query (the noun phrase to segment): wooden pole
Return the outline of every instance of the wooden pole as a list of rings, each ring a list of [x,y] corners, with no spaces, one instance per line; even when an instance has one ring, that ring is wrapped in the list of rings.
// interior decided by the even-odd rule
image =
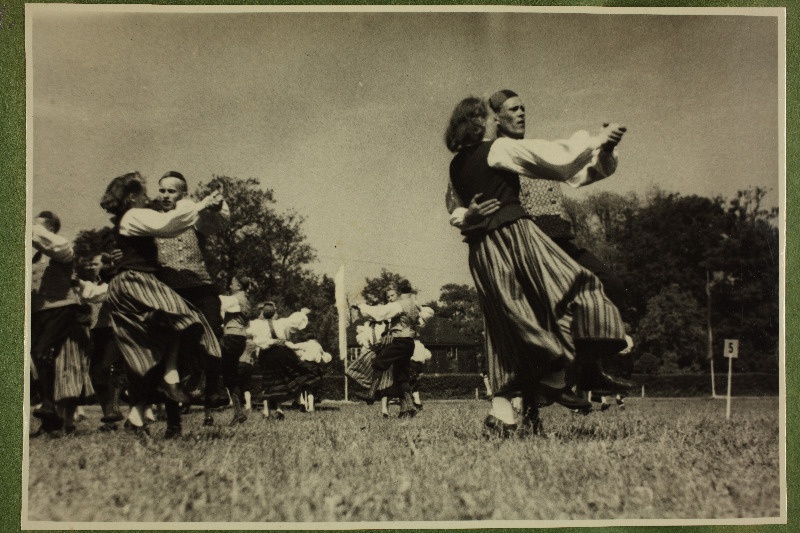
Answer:
[[[726,416],[726,419],[729,420],[731,415],[731,400],[732,378],[732,364],[733,358],[729,357],[728,379],[727,386]]]
[[[712,394],[712,398],[717,398],[715,387],[715,372],[713,354],[713,336],[711,320],[711,287],[709,270],[706,271],[707,277],[707,283],[706,287],[707,297],[707,351],[710,364],[711,378]]]

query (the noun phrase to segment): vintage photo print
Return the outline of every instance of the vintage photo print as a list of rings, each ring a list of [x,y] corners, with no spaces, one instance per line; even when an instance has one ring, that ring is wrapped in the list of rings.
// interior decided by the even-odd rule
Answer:
[[[26,4],[25,9],[27,160],[25,397],[21,524],[24,529],[413,529],[786,524],[787,516],[784,338],[786,13],[784,8],[616,8],[488,6],[193,6]]]

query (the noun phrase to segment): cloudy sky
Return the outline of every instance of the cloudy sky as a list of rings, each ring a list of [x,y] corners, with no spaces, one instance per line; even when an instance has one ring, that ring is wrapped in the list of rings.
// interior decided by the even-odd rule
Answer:
[[[64,235],[108,224],[98,202],[107,183],[116,176],[136,169],[149,178],[152,190],[165,170],[180,170],[193,184],[218,174],[255,179],[275,191],[279,209],[293,209],[306,216],[305,232],[320,257],[313,270],[331,275],[344,262],[351,294],[384,267],[408,276],[426,301],[437,297],[439,287],[448,282],[471,283],[466,263],[466,247],[448,223],[443,201],[450,158],[442,137],[451,109],[463,97],[511,87],[527,102],[529,137],[566,138],[579,128],[595,132],[604,121],[624,122],[630,130],[620,146],[620,166],[613,178],[571,194],[579,198],[596,191],[645,194],[653,186],[683,194],[730,196],[751,185],[770,188],[769,203],[779,205],[781,133],[779,12],[742,10],[710,15],[708,11],[624,14],[609,9],[578,13],[534,12],[478,13],[294,12],[190,12],[181,10],[107,11],[92,5],[76,8],[39,4],[28,6],[29,187],[32,210],[52,209],[61,215]]]

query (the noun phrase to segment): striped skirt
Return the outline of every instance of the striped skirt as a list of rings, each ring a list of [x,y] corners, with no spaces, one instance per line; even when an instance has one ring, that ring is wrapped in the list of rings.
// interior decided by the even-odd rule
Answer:
[[[40,368],[47,366],[53,369],[51,384],[53,388],[52,392],[54,401],[85,398],[95,394],[90,378],[89,343],[88,327],[81,322],[81,310],[76,304],[32,313],[31,317],[32,359],[35,365]]]
[[[133,271],[124,271],[113,278],[109,285],[108,298],[116,341],[129,369],[137,376],[143,376],[160,362],[166,348],[165,339],[171,335],[193,333],[192,339],[185,339],[200,350],[181,350],[181,354],[191,354],[197,361],[185,362],[181,365],[196,369],[203,366],[203,359],[208,356],[221,357],[221,349],[216,337],[202,314],[166,285],[156,279],[152,273]]]
[[[313,388],[320,380],[322,376],[322,368],[315,364],[307,364],[299,359],[294,351],[283,345],[274,345],[261,351],[259,357],[259,366],[261,367],[262,377],[263,396],[268,399],[279,401],[292,398],[304,390]]]
[[[377,355],[376,351],[372,349],[365,349],[361,355],[349,364],[346,371],[346,375],[352,379],[359,385],[368,390],[372,387],[374,372],[372,365]],[[386,371],[382,372],[378,388],[379,393],[391,390],[394,383],[393,374],[393,367],[390,366]],[[383,347],[382,343],[379,348]]]
[[[491,232],[479,241],[470,243],[469,264],[486,322],[488,342],[487,357],[489,380],[494,391],[501,393],[536,383],[545,377],[565,359],[574,359],[576,342],[602,344],[605,351],[625,348],[623,323],[617,309],[606,296],[598,278],[573,260],[528,219],[520,219]]]

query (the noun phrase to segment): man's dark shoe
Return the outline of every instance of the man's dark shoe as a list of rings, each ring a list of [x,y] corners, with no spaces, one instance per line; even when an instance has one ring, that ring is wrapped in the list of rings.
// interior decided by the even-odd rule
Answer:
[[[235,413],[233,418],[231,422],[230,421],[230,426],[235,426],[240,424],[244,424],[247,420],[248,418],[247,414],[243,413]]]
[[[413,418],[417,413],[416,409],[411,408],[413,409],[408,409],[400,412],[398,416],[400,418]]]
[[[166,439],[175,439],[181,437],[182,429],[181,425],[168,425],[165,432],[164,437]]]
[[[214,425],[214,420],[212,416],[206,416],[203,421],[203,426],[205,427],[209,427]]]

